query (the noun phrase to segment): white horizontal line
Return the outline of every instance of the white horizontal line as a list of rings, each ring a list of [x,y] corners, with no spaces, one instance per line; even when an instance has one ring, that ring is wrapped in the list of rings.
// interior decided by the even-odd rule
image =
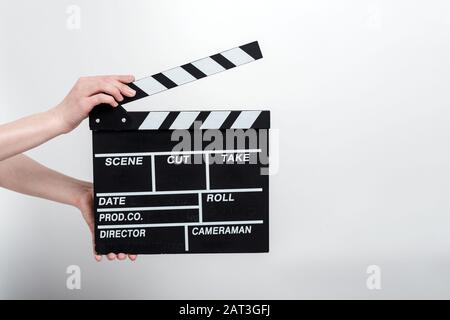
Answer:
[[[227,193],[250,192],[262,192],[263,188],[242,188],[238,189],[221,189],[199,190],[185,190],[163,191],[153,191],[133,192],[129,192],[107,193],[96,193],[97,197],[123,196],[134,196],[157,195],[162,195],[185,194],[195,194],[202,193],[200,194],[211,193]]]
[[[166,227],[170,227],[193,226],[216,225],[234,225],[257,224],[263,224],[264,220],[244,220],[240,221],[228,221],[206,222],[201,223],[197,222],[173,223],[166,223],[144,224],[136,224],[114,225],[100,225],[96,228],[101,229],[122,229],[143,228]]]
[[[152,152],[147,152],[125,153],[103,153],[93,155],[97,158],[104,157],[121,157],[142,156],[150,156],[154,155],[158,156],[165,155],[174,155],[197,154],[205,154],[228,153],[257,153],[261,152],[261,149],[235,149],[233,150],[204,150],[182,151],[174,151]]]
[[[112,208],[101,208],[97,209],[97,212],[107,212],[126,211],[145,211],[166,210],[171,210],[192,209],[199,209],[198,205],[193,205],[189,206],[165,206],[145,207],[132,207]]]

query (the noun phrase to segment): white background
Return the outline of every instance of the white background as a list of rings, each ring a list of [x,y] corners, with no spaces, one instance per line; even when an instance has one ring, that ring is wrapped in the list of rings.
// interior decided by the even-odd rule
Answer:
[[[272,111],[272,128],[279,129],[280,171],[271,178],[270,233],[270,254],[210,255],[164,255],[140,256],[136,262],[95,262],[91,253],[90,234],[76,209],[0,189],[0,298],[211,298],[287,298],[450,298],[450,179],[449,159],[450,5],[448,1],[393,0],[230,1],[35,1],[0,1],[0,121],[7,122],[29,114],[46,110],[59,102],[80,75],[129,73],[142,77],[255,40],[260,42],[265,59],[144,99],[139,107],[149,110],[216,109],[250,109],[267,108]],[[29,152],[32,157],[53,168],[79,178],[92,180],[91,135],[86,122],[77,129]],[[82,290],[66,290],[66,267],[72,264],[80,265],[82,273]],[[382,269],[382,290],[371,291],[366,288],[366,268],[374,263]],[[81,7],[81,30],[71,30],[66,27],[66,7],[75,3]]]

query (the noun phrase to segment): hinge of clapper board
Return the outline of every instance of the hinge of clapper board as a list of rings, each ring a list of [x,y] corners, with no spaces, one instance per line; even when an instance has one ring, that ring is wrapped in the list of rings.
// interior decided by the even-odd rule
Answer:
[[[113,108],[109,105],[104,104],[96,106],[90,114],[89,123],[91,130],[116,130],[120,131],[137,129],[146,113],[140,112],[130,112],[129,114],[123,106],[130,102],[173,88],[183,84],[197,80],[262,58],[262,54],[258,42],[254,41],[245,45],[234,48],[178,67],[140,79],[128,85],[136,91],[136,95],[131,98],[125,98],[118,107]]]

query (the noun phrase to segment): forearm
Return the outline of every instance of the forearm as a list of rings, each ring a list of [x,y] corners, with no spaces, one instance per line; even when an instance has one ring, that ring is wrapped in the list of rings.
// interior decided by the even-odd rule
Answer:
[[[32,115],[7,124],[0,125],[0,161],[22,153],[39,145],[63,133],[63,128],[60,120],[53,110]]]
[[[0,125],[0,161],[22,153],[39,145],[63,133],[69,132],[78,126],[89,114],[96,105],[103,104],[109,104],[113,107],[118,107],[118,101],[122,101],[124,96],[130,97],[134,96],[136,92],[125,84],[135,81],[133,76],[101,76],[97,77],[86,77],[80,78],[69,93],[61,103],[48,111],[23,118],[8,124]]]
[[[0,186],[17,192],[79,207],[84,198],[87,194],[91,195],[92,188],[90,183],[72,178],[50,169],[44,166],[24,155],[22,154],[0,161]]]

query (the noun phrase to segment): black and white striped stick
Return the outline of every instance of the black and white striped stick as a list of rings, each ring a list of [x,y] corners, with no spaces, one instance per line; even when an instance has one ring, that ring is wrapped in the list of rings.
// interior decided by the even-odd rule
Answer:
[[[122,105],[141,98],[151,95],[203,78],[262,58],[262,55],[257,41],[251,43],[222,52],[190,63],[161,72],[145,78],[140,79],[134,82],[132,86],[137,92],[136,96],[125,100]]]
[[[270,112],[265,110],[252,110],[238,111],[225,110],[221,111],[161,111],[141,112],[138,114],[132,112],[134,124],[131,130],[169,130],[192,129],[198,129],[202,130],[211,129],[254,129],[269,128],[270,124]]]
[[[168,127],[169,121],[173,116],[174,112],[133,112],[127,113],[123,107],[130,102],[212,75],[263,58],[258,42],[255,41],[211,56],[140,79],[128,85],[136,91],[136,95],[131,98],[125,97],[120,106],[111,113],[111,108],[104,106],[97,106],[90,115],[90,126],[92,130],[107,129],[111,130],[162,129],[184,129],[192,127],[192,123],[200,116],[200,112],[176,112],[177,116]],[[203,129],[214,126],[218,127],[218,122],[222,121],[220,125],[228,124],[231,118],[235,117],[234,122],[229,124],[230,128],[247,127],[252,118],[254,124],[261,111],[246,111],[239,115],[228,111],[217,111],[204,118]]]

